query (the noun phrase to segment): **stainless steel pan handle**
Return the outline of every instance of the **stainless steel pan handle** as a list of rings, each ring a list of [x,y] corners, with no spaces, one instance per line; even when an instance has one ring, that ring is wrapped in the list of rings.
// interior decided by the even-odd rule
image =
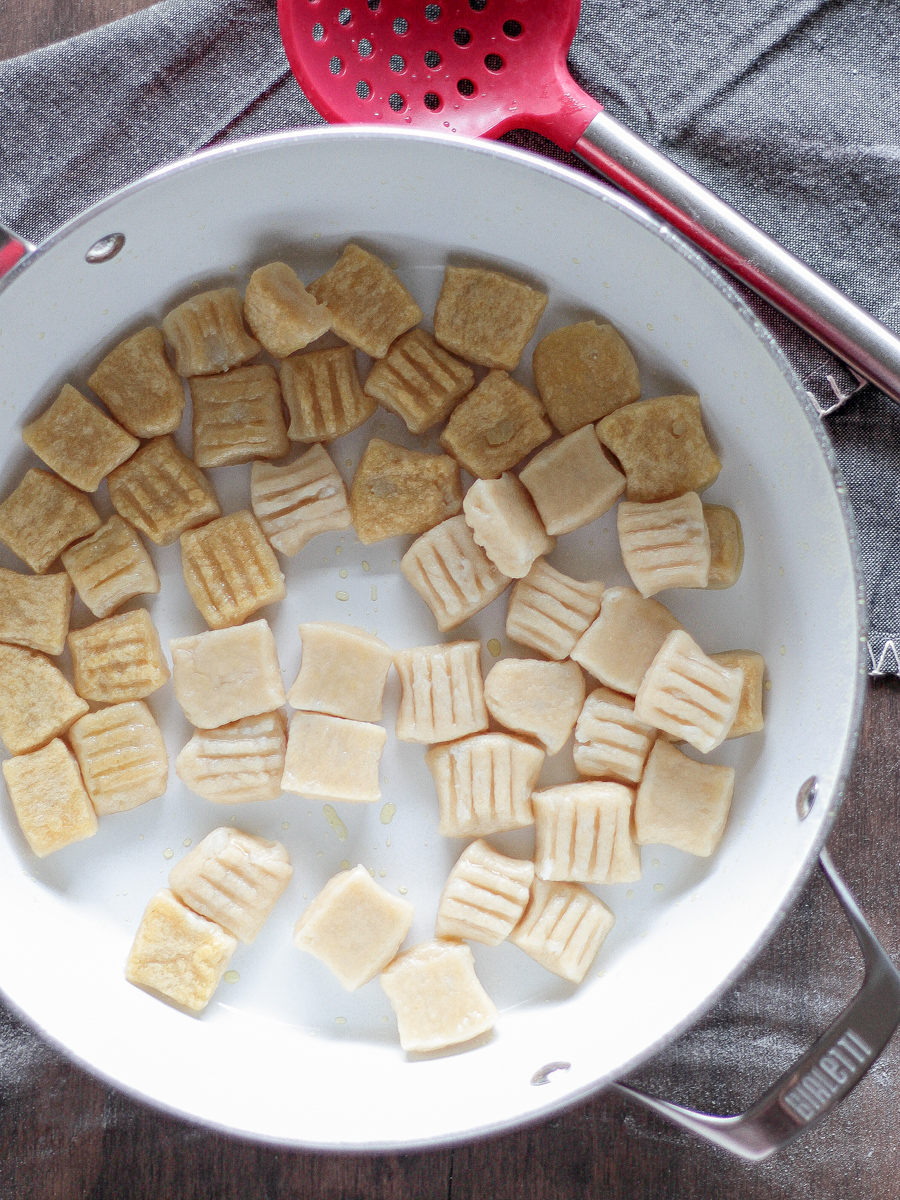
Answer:
[[[581,158],[676,227],[705,252],[818,340],[860,377],[871,382],[900,404],[900,339],[736,211],[605,112],[597,114],[573,148]]]
[[[784,1075],[746,1113],[724,1117],[706,1114],[648,1096],[624,1084],[613,1085],[618,1092],[643,1104],[706,1139],[748,1160],[764,1160],[824,1117],[851,1091],[879,1056],[900,1022],[900,974],[874,935],[825,850],[818,860],[822,871],[833,888],[855,932],[865,960],[865,981],[855,998],[802,1058]]]

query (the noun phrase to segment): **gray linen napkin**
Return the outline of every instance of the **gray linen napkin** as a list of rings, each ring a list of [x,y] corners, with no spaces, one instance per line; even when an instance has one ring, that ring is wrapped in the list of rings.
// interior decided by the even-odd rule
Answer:
[[[698,0],[687,7],[676,0],[585,0],[569,62],[578,80],[619,118],[686,168],[888,325],[900,329],[900,206],[893,202],[900,194],[900,111],[891,99],[900,66],[900,28],[894,7],[875,0]],[[52,47],[0,64],[0,219],[31,240],[39,240],[89,204],[158,165],[223,140],[322,122],[290,74],[278,35],[274,0],[168,0],[134,16]],[[871,388],[865,388],[827,421],[858,518],[869,601],[872,674],[900,674],[900,476],[900,410]],[[825,406],[836,403],[827,375],[846,393],[854,382],[836,361],[754,296],[750,302],[776,333],[810,390]],[[507,139],[559,159],[575,161],[538,136],[522,132]]]

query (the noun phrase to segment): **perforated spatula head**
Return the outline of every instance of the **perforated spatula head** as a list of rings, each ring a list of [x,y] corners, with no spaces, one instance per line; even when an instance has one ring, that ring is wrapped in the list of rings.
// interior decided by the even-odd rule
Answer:
[[[498,137],[511,128],[531,128],[570,149],[601,107],[570,78],[565,59],[578,22],[581,0],[448,0],[442,3],[426,3],[422,0],[278,0],[281,31],[291,68],[312,105],[330,122],[373,123],[407,125],[474,136]]]

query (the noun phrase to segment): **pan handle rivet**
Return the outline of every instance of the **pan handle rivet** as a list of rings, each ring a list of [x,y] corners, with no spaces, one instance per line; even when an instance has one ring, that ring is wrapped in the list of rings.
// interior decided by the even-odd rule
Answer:
[[[809,814],[815,802],[818,788],[818,780],[816,776],[811,776],[802,784],[798,791],[796,799],[796,806],[799,819],[804,820]]]
[[[556,1072],[561,1071],[567,1071],[571,1068],[571,1063],[560,1061],[548,1063],[533,1074],[530,1081],[533,1086],[541,1086],[550,1082],[550,1076]]]
[[[114,233],[101,238],[90,246],[85,255],[85,260],[89,263],[94,264],[108,262],[120,252],[125,243],[125,235],[121,233]]]

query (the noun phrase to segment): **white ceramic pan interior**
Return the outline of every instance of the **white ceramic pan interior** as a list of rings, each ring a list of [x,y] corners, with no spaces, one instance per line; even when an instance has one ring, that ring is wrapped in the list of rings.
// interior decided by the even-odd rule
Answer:
[[[383,885],[416,905],[409,945],[432,935],[438,891],[464,843],[438,837],[436,797],[421,748],[395,741],[396,677],[387,690],[383,801],[397,810],[388,824],[381,805],[336,805],[348,833],[342,842],[317,804],[289,794],[272,803],[223,808],[191,794],[172,773],[167,795],[132,812],[102,819],[98,835],[39,862],[28,850],[6,800],[0,807],[0,906],[6,915],[0,987],[37,1027],[91,1069],[159,1105],[249,1136],[304,1146],[374,1148],[434,1144],[508,1126],[570,1102],[616,1076],[702,1012],[752,954],[797,890],[833,816],[858,716],[861,674],[859,597],[845,507],[834,483],[823,440],[782,357],[726,285],[694,254],[631,204],[595,182],[508,148],[434,136],[341,129],[282,135],[227,148],[156,174],[67,227],[10,277],[0,296],[0,465],[5,496],[33,464],[18,432],[68,381],[80,387],[106,350],[200,288],[245,282],[252,268],[277,257],[293,264],[307,282],[332,264],[347,239],[356,239],[391,262],[430,317],[447,261],[495,266],[535,283],[551,296],[537,334],[597,314],[619,327],[639,359],[645,396],[696,390],[724,469],[705,499],[735,507],[743,524],[747,556],[740,583],[728,592],[668,592],[661,598],[708,651],[747,647],[764,653],[769,673],[765,733],[724,745],[711,757],[738,770],[733,810],[720,851],[707,861],[664,847],[645,847],[641,883],[597,889],[616,914],[616,925],[584,984],[575,989],[540,968],[514,946],[474,947],[478,975],[501,1011],[495,1035],[467,1052],[417,1059],[400,1051],[392,1012],[377,980],[348,995],[320,962],[293,949],[291,927],[304,906],[342,865],[364,863]],[[238,982],[222,984],[204,1016],[194,1020],[126,983],[122,966],[145,904],[189,844],[231,819],[240,828],[284,842],[295,866],[294,880],[256,944],[237,950]],[[268,611],[289,686],[299,665],[299,620],[359,623],[398,648],[439,641],[432,615],[396,569],[406,542],[361,546],[350,531],[321,537],[284,564],[289,598]],[[576,577],[625,584],[612,514],[561,540],[551,562]],[[164,588],[147,604],[163,639],[200,631],[204,623],[184,591],[177,545],[154,552]],[[416,446],[397,419],[380,410],[363,428],[332,446],[347,482],[373,433]],[[191,733],[169,685],[150,698],[174,758]],[[504,656],[526,653],[505,639],[505,595],[454,636],[499,639]],[[210,472],[225,511],[248,506],[249,466]],[[119,231],[127,241],[113,261],[89,266],[84,254],[97,239]],[[798,787],[812,774],[820,778],[819,800],[804,823],[794,810]],[[568,750],[546,765],[543,783],[575,778]],[[493,837],[498,848],[530,856],[531,833]],[[572,1064],[540,1088],[530,1082],[541,1067],[559,1061]],[[515,377],[530,383],[530,346]],[[179,439],[190,453],[188,418]],[[111,512],[104,484],[97,505]],[[92,619],[79,603],[75,624]]]

